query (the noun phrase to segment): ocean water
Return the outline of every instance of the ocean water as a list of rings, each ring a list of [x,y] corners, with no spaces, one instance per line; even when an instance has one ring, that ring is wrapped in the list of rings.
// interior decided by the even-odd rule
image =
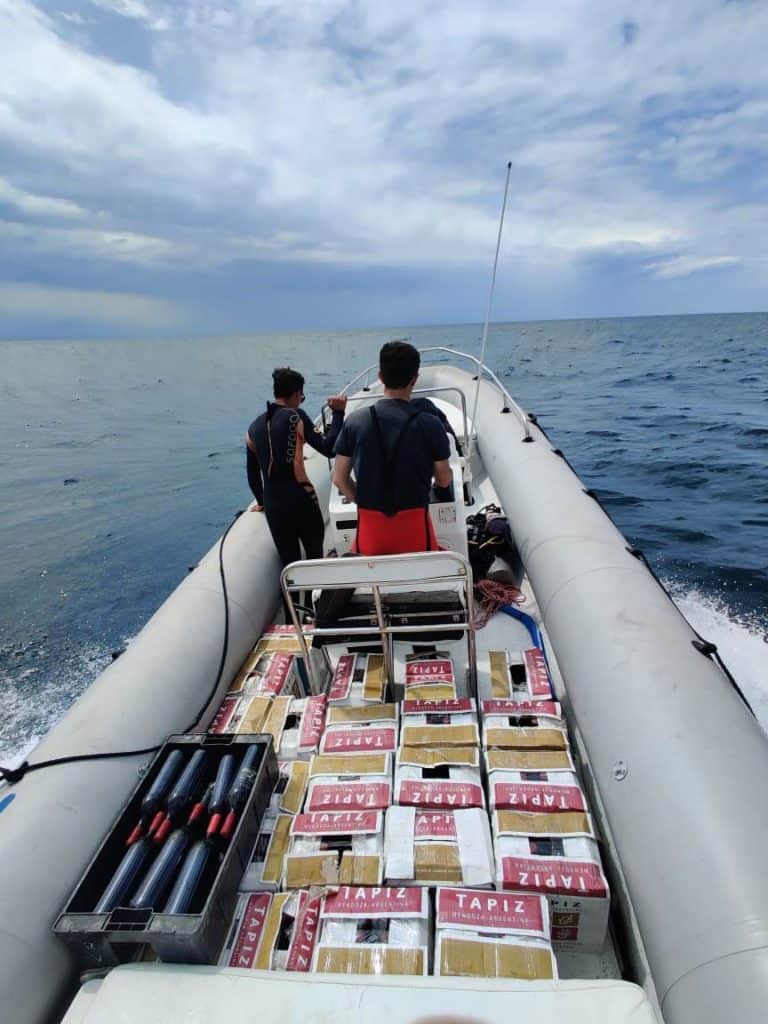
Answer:
[[[480,327],[473,325],[182,340],[0,343],[0,594],[0,696],[0,763],[12,762],[29,750],[142,625],[249,499],[242,438],[248,423],[264,407],[272,366],[289,363],[307,374],[307,409],[314,416],[322,399],[375,359],[380,343],[406,335],[418,346],[446,345],[477,353]],[[642,548],[695,628],[717,644],[765,725],[768,719],[768,314],[504,323],[491,326],[486,358],[521,404],[535,414],[632,543]]]

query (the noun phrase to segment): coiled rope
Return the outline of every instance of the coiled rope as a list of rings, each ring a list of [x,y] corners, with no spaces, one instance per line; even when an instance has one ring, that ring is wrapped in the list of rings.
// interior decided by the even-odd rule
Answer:
[[[482,579],[474,586],[477,597],[476,609],[473,624],[475,630],[482,629],[503,605],[521,605],[527,602],[526,596],[515,586],[488,579]]]

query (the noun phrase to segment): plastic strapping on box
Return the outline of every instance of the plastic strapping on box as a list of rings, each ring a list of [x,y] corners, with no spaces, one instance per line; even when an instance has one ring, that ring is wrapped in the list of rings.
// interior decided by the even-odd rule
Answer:
[[[415,684],[409,686],[407,691],[409,700],[453,700],[457,699],[457,692],[454,684],[444,683],[422,684],[424,685]]]
[[[381,702],[384,692],[384,656],[379,654],[366,655],[366,661],[363,692],[364,701]]]
[[[403,724],[402,740],[403,746],[470,746],[477,745],[479,741],[478,728],[476,724],[418,725]]]
[[[239,733],[257,734],[271,731],[267,724],[272,711],[272,702],[271,698],[260,696],[242,698],[236,713],[238,720],[234,729]],[[290,699],[285,697],[278,700],[285,701]],[[275,740],[275,747],[277,750],[277,740]]]
[[[437,964],[435,973],[444,976],[456,976],[529,980],[545,980],[557,978],[556,965],[552,951],[548,944],[499,939],[495,941],[458,934],[454,935],[439,935],[437,944],[436,959]]]
[[[310,778],[329,776],[335,777],[349,775],[359,776],[370,775],[392,775],[392,756],[390,752],[381,754],[355,755],[317,755],[312,758],[310,764]]]
[[[444,765],[459,765],[475,768],[479,768],[479,753],[477,747],[437,747],[427,748],[402,746],[398,754],[400,763],[428,767],[434,767]]]
[[[505,726],[485,726],[484,733],[484,745],[489,748],[547,750],[568,750],[568,745],[567,735],[564,729],[533,727]]]
[[[329,707],[327,718],[327,727],[356,723],[372,724],[382,722],[398,722],[398,705],[391,703],[373,704],[360,707]]]
[[[416,949],[400,948],[388,946],[380,947],[341,947],[321,946],[318,950],[315,969],[318,973],[341,973],[353,975],[367,974],[384,975],[423,975],[427,974],[426,951],[422,948]]]
[[[510,696],[511,692],[511,679],[508,662],[508,656],[506,651],[489,651],[489,657],[491,684],[491,693],[494,698],[506,698]]]
[[[309,775],[309,764],[305,761],[294,761],[281,764],[279,771],[288,773],[288,782],[280,798],[280,810],[292,815],[296,814],[301,810],[307,788]]]
[[[494,749],[486,751],[486,758],[488,770],[503,769],[517,771],[563,771],[574,772],[575,768],[569,750],[529,750]]]
[[[497,835],[513,834],[524,835],[581,835],[594,838],[594,831],[588,814],[577,812],[549,813],[528,812],[521,810],[498,810],[494,816],[494,829]]]
[[[293,819],[290,815],[280,814],[276,819],[269,844],[266,852],[262,874],[262,881],[279,886],[283,873],[284,857],[288,849],[290,828]]]

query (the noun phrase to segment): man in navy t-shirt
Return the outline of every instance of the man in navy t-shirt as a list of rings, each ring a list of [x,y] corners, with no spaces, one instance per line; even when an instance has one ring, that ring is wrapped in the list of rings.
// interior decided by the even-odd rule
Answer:
[[[453,480],[449,465],[450,447],[445,427],[438,417],[410,399],[420,366],[419,352],[407,342],[397,341],[385,344],[380,351],[379,377],[384,385],[384,398],[348,417],[336,442],[333,482],[345,496],[358,504],[358,532],[355,548],[361,554],[386,554],[438,549],[429,511],[429,498],[433,477],[438,488],[448,488]]]

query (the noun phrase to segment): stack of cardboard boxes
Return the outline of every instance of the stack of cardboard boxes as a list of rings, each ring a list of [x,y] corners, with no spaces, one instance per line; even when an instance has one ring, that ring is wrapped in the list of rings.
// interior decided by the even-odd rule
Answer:
[[[241,886],[242,894],[221,962],[229,965],[318,972],[424,974],[545,979],[558,976],[552,946],[586,952],[601,949],[607,928],[608,894],[592,823],[576,774],[560,706],[554,701],[543,653],[533,650],[520,653],[491,652],[487,665],[490,699],[477,702],[464,696],[453,662],[444,650],[412,647],[396,658],[394,689],[387,690],[381,653],[341,650],[325,697],[305,697],[295,690],[300,673],[277,657],[297,653],[263,648],[242,669],[215,722],[213,728],[272,732],[280,758],[280,778]],[[294,639],[283,632],[270,638],[284,645]]]
[[[566,725],[551,692],[542,653],[526,651],[517,663],[504,652],[490,653],[492,699],[481,701],[483,751],[492,821],[497,890],[546,896],[549,904],[550,935],[555,948],[584,952],[600,952],[606,936],[609,910],[609,890],[602,868],[591,817],[575,771]],[[523,668],[515,673],[515,664]]]

